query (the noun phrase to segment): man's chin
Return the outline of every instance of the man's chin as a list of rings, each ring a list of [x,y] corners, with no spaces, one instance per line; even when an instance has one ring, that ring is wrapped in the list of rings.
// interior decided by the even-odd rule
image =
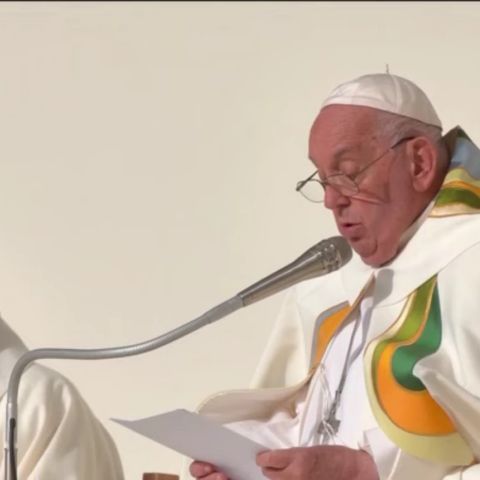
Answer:
[[[369,258],[373,254],[374,254],[376,249],[374,243],[365,238],[345,238],[349,244],[352,248],[362,259]]]
[[[364,263],[372,267],[379,267],[384,264],[388,262],[393,256],[388,254],[377,247],[377,243],[371,239],[361,238],[363,239],[348,239],[348,241],[353,250],[359,255]]]
[[[364,263],[372,267],[377,268],[382,266],[388,263],[395,258],[396,255],[395,252],[390,252],[383,250],[377,248],[372,252],[365,254],[363,254],[356,250],[359,255]]]
[[[377,268],[381,266],[387,262],[376,258],[374,257],[376,256],[365,257],[360,255],[362,260],[365,264],[375,268]]]

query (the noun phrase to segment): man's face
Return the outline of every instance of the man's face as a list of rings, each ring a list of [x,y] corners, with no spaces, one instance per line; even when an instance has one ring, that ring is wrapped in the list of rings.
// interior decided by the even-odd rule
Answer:
[[[405,143],[388,151],[394,139],[381,137],[378,133],[378,112],[372,108],[357,106],[332,105],[323,109],[315,121],[310,134],[309,147],[310,157],[316,166],[322,180],[328,180],[329,175],[341,173],[354,177],[359,189],[359,193],[351,197],[342,195],[330,186],[325,187],[325,206],[333,212],[339,232],[368,265],[379,266],[391,260],[399,252],[401,236],[414,220],[420,211],[418,193],[413,189]],[[370,167],[355,177],[356,173],[384,153],[382,157]]]

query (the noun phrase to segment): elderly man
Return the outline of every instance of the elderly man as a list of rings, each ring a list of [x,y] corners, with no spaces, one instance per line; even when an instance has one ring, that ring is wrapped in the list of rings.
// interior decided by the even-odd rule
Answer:
[[[296,186],[307,198],[323,203],[333,213],[339,231],[356,253],[350,262],[338,272],[301,283],[289,293],[253,384],[258,389],[215,396],[202,405],[199,411],[270,448],[256,457],[265,476],[273,480],[367,480],[382,479],[463,480],[480,478],[480,318],[480,269],[476,266],[480,253],[480,152],[459,127],[442,137],[442,125],[425,93],[410,81],[391,74],[366,75],[337,87],[325,101],[310,131],[309,153],[317,171]],[[192,476],[209,480],[221,480],[227,478],[212,465],[194,461],[190,467]]]
[[[110,436],[71,383],[55,371],[33,363],[26,370],[20,382],[17,468],[18,480],[120,480],[124,478],[120,461],[116,448]],[[26,352],[26,348],[20,339],[0,317],[0,386],[2,398],[0,404],[0,411],[4,419],[6,404],[6,391],[11,371],[18,358]],[[1,421],[0,442],[4,441],[4,425]],[[5,467],[3,454],[0,466],[2,479]]]

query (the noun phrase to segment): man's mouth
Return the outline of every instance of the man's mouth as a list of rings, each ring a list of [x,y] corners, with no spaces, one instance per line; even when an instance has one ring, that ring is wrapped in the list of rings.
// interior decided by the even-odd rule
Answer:
[[[361,233],[362,233],[363,227],[361,223],[347,222],[341,222],[338,226],[340,233],[349,240],[355,240],[359,238]]]

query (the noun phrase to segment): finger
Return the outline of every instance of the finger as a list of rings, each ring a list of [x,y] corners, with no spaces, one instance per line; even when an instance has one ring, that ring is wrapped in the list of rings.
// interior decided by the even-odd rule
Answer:
[[[270,480],[284,480],[289,477],[286,477],[287,473],[287,470],[281,469],[266,468],[262,468],[262,474],[267,478]]]
[[[214,472],[204,477],[202,477],[202,480],[229,480],[229,479],[224,473],[220,472],[216,471],[218,472]]]
[[[291,463],[292,459],[292,453],[287,449],[285,450],[277,450],[262,452],[257,455],[256,460],[257,465],[262,468],[273,469],[284,469]]]
[[[195,461],[190,464],[190,466],[189,470],[191,475],[196,478],[203,478],[210,474],[216,472],[216,468],[212,465],[208,463],[199,461]]]

